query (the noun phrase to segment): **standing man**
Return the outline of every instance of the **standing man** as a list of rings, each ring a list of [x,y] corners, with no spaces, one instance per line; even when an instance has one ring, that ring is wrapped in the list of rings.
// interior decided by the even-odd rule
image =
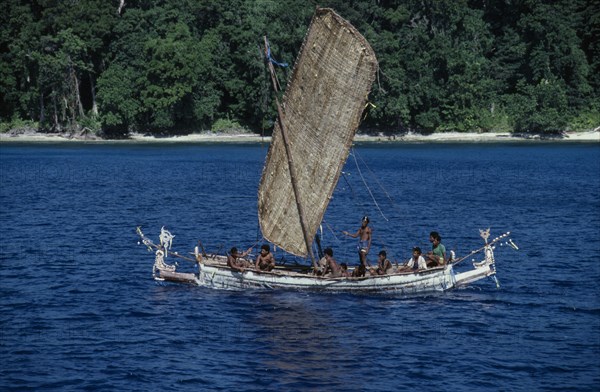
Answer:
[[[358,250],[359,258],[362,269],[366,271],[367,261],[367,256],[371,247],[372,231],[370,227],[368,227],[369,221],[368,216],[364,216],[361,222],[361,226],[356,233],[352,234],[346,231],[342,231],[344,235],[349,236],[353,238],[359,238],[358,246]]]

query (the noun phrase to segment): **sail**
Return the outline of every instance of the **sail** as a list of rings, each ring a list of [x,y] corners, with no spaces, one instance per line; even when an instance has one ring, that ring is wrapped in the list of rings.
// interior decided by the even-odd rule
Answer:
[[[374,52],[366,40],[351,24],[329,9],[317,9],[311,23],[295,65],[283,98],[283,115],[280,119],[286,131],[289,153],[293,159],[298,195],[298,201],[294,194],[286,150],[279,123],[275,126],[271,143],[263,171],[258,194],[258,206],[260,227],[264,238],[290,253],[301,256],[308,254],[296,201],[303,206],[305,226],[309,238],[313,239],[320,224],[348,155],[355,132],[359,125],[378,65]]]

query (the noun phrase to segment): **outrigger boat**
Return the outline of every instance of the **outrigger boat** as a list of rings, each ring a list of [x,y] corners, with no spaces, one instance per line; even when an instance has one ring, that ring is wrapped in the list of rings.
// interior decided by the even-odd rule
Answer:
[[[410,272],[400,272],[384,275],[357,277],[343,277],[333,278],[312,275],[309,268],[301,266],[278,266],[274,271],[258,271],[249,269],[244,272],[232,270],[227,264],[227,256],[202,254],[197,246],[192,254],[196,257],[185,256],[170,251],[172,236],[167,230],[161,229],[160,244],[156,244],[144,234],[139,226],[136,230],[143,243],[150,250],[155,252],[155,262],[153,268],[154,280],[197,285],[219,289],[284,289],[338,292],[389,293],[404,295],[418,295],[445,291],[467,285],[490,276],[499,288],[499,284],[496,275],[494,252],[496,245],[503,243],[513,248],[518,249],[512,240],[508,237],[510,233],[506,233],[488,242],[489,229],[481,234],[486,242],[484,246],[459,259],[451,261],[445,266]],[[198,273],[188,273],[176,272],[176,264],[167,264],[164,259],[167,255],[196,263],[198,268]],[[454,266],[480,252],[484,254],[482,262],[473,262],[473,268],[467,271],[458,273],[454,271]]]
[[[378,66],[374,52],[368,42],[353,26],[330,9],[317,8],[295,64],[282,103],[276,99],[278,114],[258,191],[258,211],[260,228],[264,239],[290,254],[302,257],[310,257],[314,269],[316,262],[312,245],[349,153],[355,133],[360,123]],[[159,245],[155,243],[138,228],[137,232],[146,246],[155,253],[153,275],[156,280],[184,283],[223,289],[284,289],[353,292],[391,292],[409,295],[443,291],[466,285],[486,277],[496,277],[494,247],[504,239],[512,247],[517,248],[506,233],[488,242],[489,230],[482,232],[485,243],[483,247],[458,260],[451,260],[444,266],[413,272],[401,272],[376,276],[332,278],[313,275],[309,266],[279,266],[271,272],[248,269],[242,272],[230,268],[227,264],[227,257],[222,255],[208,255],[196,247],[193,256],[184,256],[170,250],[173,236],[162,228]],[[176,271],[177,266],[164,261],[170,255],[197,263],[197,273],[184,273]],[[468,271],[456,273],[453,266],[482,251],[485,258]],[[265,36],[265,52],[274,88],[278,92],[276,77],[268,43]]]

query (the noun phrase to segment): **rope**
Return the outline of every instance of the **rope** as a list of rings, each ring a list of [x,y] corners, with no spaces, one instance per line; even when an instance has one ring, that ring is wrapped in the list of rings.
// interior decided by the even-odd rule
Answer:
[[[384,95],[387,94],[387,91],[381,87],[379,75],[380,73],[384,73],[381,70],[379,66],[378,65],[377,74],[377,84],[379,89]]]
[[[351,180],[351,174],[343,171],[342,170],[341,175],[346,183],[351,192],[350,193],[350,198],[353,205],[356,209],[360,209],[363,208],[363,204],[359,203],[359,197],[358,199],[357,194],[354,189],[354,188],[348,178],[350,177]]]
[[[327,222],[323,220],[323,221],[335,239],[338,244],[341,242],[335,233],[335,230]]]
[[[364,109],[364,116],[362,120],[363,121],[367,118],[368,112],[366,109],[370,106],[370,107],[375,108],[377,106],[370,102],[367,102]]]
[[[264,38],[267,51],[265,55],[266,58],[269,63],[277,65],[282,67],[286,67],[289,65],[286,63],[281,63],[272,58],[271,53],[270,45],[266,37],[266,35]],[[273,69],[272,74],[274,77],[274,88],[276,93],[277,93],[281,90],[281,86],[276,73],[275,73]]]
[[[277,65],[281,67],[288,67],[288,63],[283,62],[279,62],[272,58],[271,53],[270,45],[267,40],[267,55],[266,53],[267,60],[273,64]]]
[[[262,238],[260,228],[260,223],[257,219],[257,225],[256,240],[257,244]]]
[[[369,171],[381,189],[385,194],[392,204],[395,205],[394,201],[383,185],[379,180],[375,174],[370,168],[357,151],[353,151],[359,158],[364,165]]]
[[[353,200],[355,201],[356,197],[355,193],[350,183],[346,177],[347,175],[348,174],[342,171],[342,179],[343,177],[345,181],[349,188],[350,188]]]
[[[328,230],[332,235],[335,241],[336,247],[336,259],[340,260],[343,259],[351,262],[352,257],[355,255],[355,252],[353,251],[354,247],[349,247],[345,246],[341,247],[342,241],[335,233],[343,231],[331,225],[326,221],[324,220],[321,222],[324,223]]]
[[[262,241],[264,237],[260,237],[262,238],[256,239],[258,240],[254,242],[250,247],[250,248],[254,248],[258,243]]]
[[[352,155],[358,172],[361,178],[371,197],[374,203],[382,217],[386,220],[384,221],[389,221],[388,219],[383,213],[372,192],[370,188],[366,182],[358,164],[354,151],[354,149],[352,149]]]

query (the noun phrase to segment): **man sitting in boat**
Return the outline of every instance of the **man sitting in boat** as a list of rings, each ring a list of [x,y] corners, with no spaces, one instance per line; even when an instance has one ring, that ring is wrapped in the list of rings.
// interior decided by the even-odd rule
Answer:
[[[256,260],[255,267],[257,271],[272,271],[275,267],[275,260],[272,253],[270,251],[270,247],[267,243],[261,246],[261,251]]]
[[[377,268],[370,268],[370,275],[382,275],[391,274],[393,269],[393,265],[389,259],[387,259],[387,252],[383,250],[379,252],[378,259],[378,264]]]
[[[238,253],[237,247],[232,247],[227,257],[227,265],[232,269],[236,271],[243,272],[247,269],[252,268],[253,264],[242,258],[246,256],[251,252],[253,248],[251,246],[246,252]]]
[[[346,231],[342,231],[344,235],[349,236],[353,238],[359,238],[358,249],[359,258],[361,266],[366,270],[367,262],[367,256],[369,252],[371,245],[371,241],[372,231],[370,227],[368,227],[369,221],[368,216],[364,216],[361,222],[361,226],[356,233],[352,234]]]
[[[398,268],[398,272],[410,272],[418,270],[422,270],[427,269],[427,264],[425,260],[422,255],[422,251],[421,251],[420,247],[414,247],[412,251],[412,257],[407,263],[403,265]]]
[[[351,275],[349,271],[348,272],[348,267],[346,263],[342,263],[340,264],[341,270],[341,276],[344,277],[350,277]]]
[[[318,276],[322,276],[323,274],[323,272],[327,263],[327,259],[324,254],[324,256],[316,263],[316,265],[313,271],[313,274]]]
[[[354,269],[351,276],[354,277],[364,277],[366,274],[366,267],[365,265],[361,263],[355,268]]]
[[[323,276],[328,277],[332,277],[334,278],[342,276],[342,270],[333,257],[333,252],[331,248],[325,248],[324,252],[326,260],[326,264],[323,272]]]
[[[441,242],[441,238],[438,232],[435,231],[430,233],[429,241],[432,243],[432,251],[428,252],[425,256],[426,261],[428,267],[432,267],[441,266],[445,265],[446,261],[446,251],[445,247]]]

